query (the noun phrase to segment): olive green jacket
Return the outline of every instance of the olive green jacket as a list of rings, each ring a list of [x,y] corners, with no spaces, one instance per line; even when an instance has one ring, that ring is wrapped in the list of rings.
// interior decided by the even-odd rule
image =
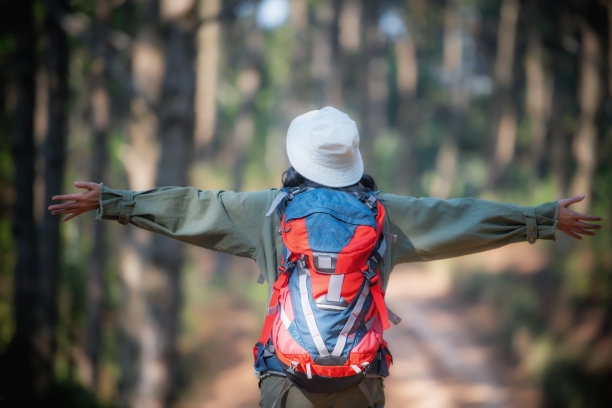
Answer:
[[[275,189],[255,192],[207,191],[187,187],[163,187],[140,192],[116,190],[103,186],[97,218],[116,220],[123,224],[132,224],[197,246],[253,259],[268,282],[273,282],[277,279],[282,242],[279,232],[280,222],[278,215],[265,215],[279,191]],[[524,207],[471,198],[451,199],[417,198],[380,193],[376,195],[385,208],[386,214],[383,231],[390,239],[383,261],[379,265],[385,289],[393,267],[398,263],[435,260],[483,251],[526,240],[532,244],[538,239],[554,239],[559,204],[552,202],[532,207]]]

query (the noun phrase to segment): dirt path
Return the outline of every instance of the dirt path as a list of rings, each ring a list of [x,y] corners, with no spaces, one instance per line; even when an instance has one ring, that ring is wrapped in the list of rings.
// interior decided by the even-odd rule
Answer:
[[[387,294],[389,307],[404,319],[399,326],[388,331],[386,337],[394,356],[395,363],[386,384],[387,406],[392,407],[480,407],[491,408],[513,406],[505,381],[489,364],[492,358],[491,350],[479,344],[466,325],[461,306],[449,296],[443,275],[426,269],[406,268],[394,272],[393,283]]]

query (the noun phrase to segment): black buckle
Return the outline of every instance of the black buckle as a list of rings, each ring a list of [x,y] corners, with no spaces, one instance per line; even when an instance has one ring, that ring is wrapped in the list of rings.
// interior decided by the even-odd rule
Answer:
[[[377,275],[375,271],[371,268],[366,269],[368,270],[363,270],[362,272],[365,278],[372,284],[376,282]]]
[[[288,262],[283,262],[279,267],[279,272],[284,273],[285,273],[295,266],[296,262],[294,261],[286,261]]]
[[[365,202],[365,204],[369,209],[373,209],[375,207],[377,199],[372,195],[370,195]]]

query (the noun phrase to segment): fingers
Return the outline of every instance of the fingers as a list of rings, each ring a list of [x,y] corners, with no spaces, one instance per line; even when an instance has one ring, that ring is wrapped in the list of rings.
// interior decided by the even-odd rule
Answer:
[[[581,228],[575,228],[575,231],[580,234],[592,236],[596,235],[595,234],[594,232]]]
[[[83,192],[79,193],[52,196],[52,200],[59,201],[77,200],[81,198],[81,197],[88,192]],[[100,185],[97,183],[76,181],[73,183],[75,187],[85,189],[89,191],[98,190]]]
[[[52,210],[51,213],[53,215],[58,215],[70,213],[78,211],[74,208],[72,207],[70,208],[60,209]]]
[[[97,185],[98,186],[100,185],[98,183],[88,182],[75,181],[73,184],[78,188],[83,188],[91,191],[92,190],[96,189]]]
[[[580,195],[569,198],[567,198],[559,200],[559,204],[565,207],[566,207],[572,204],[582,201],[585,197],[585,195],[584,194],[580,194]]]
[[[603,218],[599,216],[594,216],[586,214],[576,213],[577,217],[575,218],[578,220],[595,221],[599,221],[603,220]]]
[[[565,233],[576,239],[580,240],[583,238],[576,232],[575,232],[574,228],[562,227],[560,225],[559,229]]]
[[[576,227],[586,229],[601,229],[602,227],[601,225],[597,224],[589,224],[578,220],[575,224]]]
[[[50,205],[48,208],[49,211],[63,210],[68,209],[75,209],[78,202],[72,201],[71,202],[59,204]]]
[[[559,226],[559,229],[574,238],[580,240],[582,239],[582,235],[593,236],[595,235],[595,232],[589,230],[594,229],[599,229],[602,227],[599,225],[588,224],[586,223],[578,221],[570,225]]]
[[[578,220],[596,221],[600,221],[604,219],[599,216],[595,216],[587,214],[579,213],[568,209],[573,216],[572,218]],[[576,203],[582,201],[585,197],[584,193],[579,195],[569,198],[559,200],[559,205],[564,207],[568,207],[568,206]]]
[[[77,193],[79,194],[70,194],[62,195],[52,196],[52,200],[57,201],[74,201],[79,199],[82,193]]]
[[[68,214],[68,216],[63,219],[64,222],[86,212],[97,208],[101,187],[99,183],[75,181],[73,186],[87,190],[80,193],[59,195],[53,196],[51,200],[58,201],[68,201],[60,204],[55,204],[48,206],[48,209],[52,215],[59,215]]]
[[[602,221],[602,217],[586,214],[579,213],[568,208],[569,205],[574,204],[581,201],[585,198],[584,194],[559,200],[558,229],[577,239],[582,239],[582,235],[586,235],[591,236],[595,234],[592,230],[602,229],[602,226],[598,224],[588,223]]]

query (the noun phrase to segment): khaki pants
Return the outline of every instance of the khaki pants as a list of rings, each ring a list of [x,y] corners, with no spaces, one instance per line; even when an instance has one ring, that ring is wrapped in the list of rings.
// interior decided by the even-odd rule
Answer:
[[[260,393],[260,399],[259,406],[263,408],[271,408],[276,401],[276,408],[368,408],[368,400],[362,391],[358,386],[334,393],[310,393],[301,389],[293,384],[277,401],[278,395],[282,388],[285,381],[285,377],[274,375],[269,375],[260,379],[259,383]],[[372,397],[375,408],[383,408],[385,402],[382,377],[377,377],[373,378],[366,378],[364,382]]]

